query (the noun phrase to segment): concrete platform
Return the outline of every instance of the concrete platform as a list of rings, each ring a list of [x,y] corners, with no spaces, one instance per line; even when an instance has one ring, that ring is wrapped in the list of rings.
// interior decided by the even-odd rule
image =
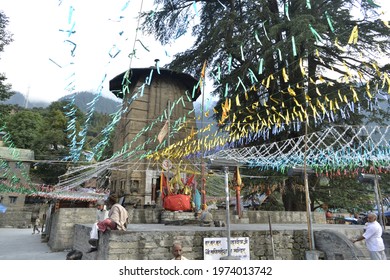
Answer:
[[[42,242],[41,235],[36,234],[32,236],[32,228],[25,229],[11,228],[0,228],[0,260],[65,260],[68,251],[52,252],[47,243]],[[206,227],[202,227],[194,225],[189,225],[177,226],[158,224],[130,224],[127,231],[134,232],[141,232],[145,233],[150,232],[168,232],[187,231],[191,232],[212,231],[226,231],[226,228]],[[348,238],[353,238],[363,230],[363,226],[359,225],[331,224],[313,224],[313,230],[333,230],[344,234]],[[241,231],[250,230],[269,231],[269,224],[230,224],[231,231],[239,230]],[[277,231],[298,229],[307,230],[307,224],[272,224],[272,230]],[[365,248],[364,241],[355,245],[364,251]],[[387,228],[386,232],[390,233]]]

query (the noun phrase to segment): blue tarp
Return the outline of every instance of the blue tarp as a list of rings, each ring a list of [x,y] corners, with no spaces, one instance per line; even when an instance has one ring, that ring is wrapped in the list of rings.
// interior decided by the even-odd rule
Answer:
[[[7,207],[0,203],[0,213],[5,213],[7,209]]]

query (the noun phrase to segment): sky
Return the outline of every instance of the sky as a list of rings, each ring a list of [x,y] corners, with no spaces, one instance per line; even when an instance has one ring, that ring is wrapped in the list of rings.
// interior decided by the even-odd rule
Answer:
[[[83,91],[102,92],[104,96],[114,98],[109,91],[109,81],[117,75],[132,67],[149,67],[155,65],[154,59],[160,59],[160,66],[170,62],[175,52],[182,51],[191,46],[192,41],[189,32],[180,38],[172,45],[162,46],[151,37],[146,36],[140,32],[136,32],[138,22],[137,17],[140,10],[146,11],[153,8],[153,0],[52,0],[0,0],[0,8],[10,20],[7,28],[13,35],[14,42],[5,47],[4,52],[0,53],[0,72],[5,74],[14,91],[18,91],[27,96],[30,101],[40,101],[53,102],[70,93]],[[390,20],[390,0],[375,0],[385,12],[385,19]],[[130,59],[129,55],[133,49],[134,45],[136,50],[136,56]],[[67,87],[72,82],[73,88]],[[71,14],[70,7],[75,8]],[[66,32],[72,29],[75,33]],[[115,56],[118,50],[121,51]]]
[[[141,8],[141,3],[144,11],[150,10],[153,6],[153,0],[126,0],[108,1],[84,0],[80,1],[60,0],[0,0],[0,7],[9,19],[7,30],[13,34],[14,41],[4,48],[4,52],[0,54],[0,71],[6,75],[8,83],[12,83],[12,90],[20,92],[32,101],[42,101],[51,102],[73,92],[69,84],[73,82],[75,92],[86,91],[97,92],[101,91],[105,97],[114,97],[109,91],[109,81],[117,75],[132,67],[148,67],[156,65],[154,59],[159,59],[161,66],[171,61],[173,54],[188,47],[191,40],[181,38],[174,45],[162,46],[151,37],[147,37],[140,32],[136,34],[137,22],[137,16]],[[130,60],[129,56],[135,45],[136,55]],[[65,32],[73,29],[75,33]],[[71,13],[70,5],[74,8]]]

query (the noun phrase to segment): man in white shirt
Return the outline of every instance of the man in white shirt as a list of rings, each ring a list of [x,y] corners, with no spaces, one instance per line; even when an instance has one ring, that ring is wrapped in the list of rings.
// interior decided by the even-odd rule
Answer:
[[[186,257],[182,256],[182,247],[181,243],[177,242],[174,242],[172,248],[172,253],[174,257],[172,260],[189,260]]]
[[[96,208],[97,206],[96,215],[96,221],[94,225],[93,224],[92,229],[90,233],[90,240],[97,239],[96,236],[98,236],[98,229],[97,224],[102,221],[108,218],[108,213],[109,213],[104,202],[105,201],[99,200],[97,203]],[[96,241],[90,241],[92,242],[90,250],[86,253],[94,252],[92,251],[97,251]]]
[[[105,206],[104,201],[100,200],[99,202],[98,200],[96,207],[97,207],[96,216],[96,222],[98,222],[103,221],[103,220],[108,218],[108,210],[106,208],[106,204]]]
[[[365,228],[365,232],[359,237],[352,242],[354,243],[358,241],[365,240],[367,248],[370,254],[370,258],[373,260],[387,260],[385,253],[385,248],[384,243],[382,237],[383,230],[381,225],[377,221],[377,217],[375,213],[370,213],[367,217],[368,222]]]

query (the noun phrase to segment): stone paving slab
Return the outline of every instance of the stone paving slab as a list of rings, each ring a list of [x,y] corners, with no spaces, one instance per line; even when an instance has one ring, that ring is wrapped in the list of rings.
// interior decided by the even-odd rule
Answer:
[[[0,228],[0,260],[65,260],[68,252],[64,251],[60,252],[52,252],[49,246],[45,243],[41,242],[41,234],[36,234],[32,235],[32,229],[30,228],[21,229],[17,228]]]

